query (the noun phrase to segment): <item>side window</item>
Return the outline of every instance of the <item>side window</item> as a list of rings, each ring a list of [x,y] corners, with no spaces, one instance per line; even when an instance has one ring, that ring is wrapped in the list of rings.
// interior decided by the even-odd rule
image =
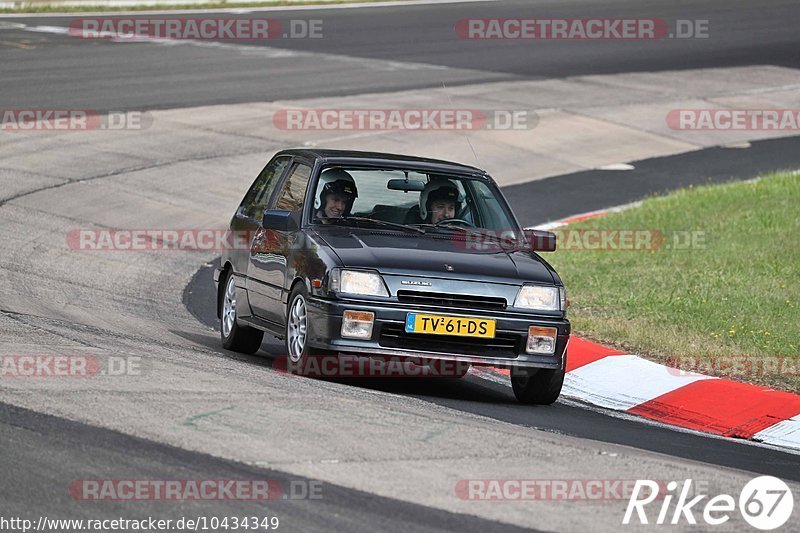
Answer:
[[[305,195],[311,173],[311,167],[304,164],[295,165],[280,194],[275,209],[281,210],[296,211],[302,210]]]
[[[490,188],[487,184],[477,180],[471,180],[471,187],[473,194],[471,199],[474,204],[475,211],[474,216],[476,225],[483,228],[495,231],[502,231],[514,227],[508,213],[501,203],[500,198],[497,193]]]
[[[269,163],[258,176],[245,197],[242,203],[244,205],[243,214],[254,219],[260,220],[272,194],[276,187],[284,171],[290,160],[290,157],[280,157]]]

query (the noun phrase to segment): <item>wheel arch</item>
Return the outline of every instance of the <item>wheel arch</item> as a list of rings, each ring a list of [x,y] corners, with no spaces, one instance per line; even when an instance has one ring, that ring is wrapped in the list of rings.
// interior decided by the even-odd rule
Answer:
[[[223,266],[219,278],[220,281],[217,286],[217,301],[216,306],[217,314],[217,318],[221,320],[222,305],[228,273],[232,271],[233,268],[231,263],[228,260]]]
[[[301,276],[295,276],[295,277],[289,286],[289,290],[285,293],[286,295],[285,301],[284,303],[287,308],[287,313],[288,311],[289,300],[291,294],[295,289],[299,285],[303,285],[306,290],[307,295],[311,294],[311,286],[309,280]]]

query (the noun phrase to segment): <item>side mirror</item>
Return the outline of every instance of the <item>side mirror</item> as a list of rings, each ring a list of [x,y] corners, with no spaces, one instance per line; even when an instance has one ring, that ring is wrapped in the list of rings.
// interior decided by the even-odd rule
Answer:
[[[262,222],[262,227],[282,231],[295,231],[300,228],[301,212],[299,211],[293,212],[293,211],[268,209],[264,211]]]
[[[529,243],[530,249],[534,251],[551,252],[556,251],[556,234],[552,232],[540,230],[525,230],[525,235]]]

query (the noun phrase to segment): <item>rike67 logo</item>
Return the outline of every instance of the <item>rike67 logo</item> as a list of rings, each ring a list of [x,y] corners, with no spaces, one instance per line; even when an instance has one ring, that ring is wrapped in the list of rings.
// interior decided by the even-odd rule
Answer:
[[[709,498],[706,494],[692,494],[692,479],[686,479],[678,492],[679,483],[673,480],[666,484],[666,494],[661,494],[662,483],[650,480],[637,480],[627,506],[622,522],[626,526],[632,523],[661,525],[668,524],[676,525],[681,523],[698,524],[696,512],[706,524],[714,526],[724,524],[730,520],[737,510],[737,502],[732,495],[722,494]],[[760,530],[773,530],[786,524],[793,512],[793,495],[788,485],[780,479],[770,476],[760,476],[749,481],[742,489],[738,499],[738,512],[749,525]],[[657,503],[650,510],[658,509],[657,517],[647,513],[646,506],[658,500],[660,507]]]

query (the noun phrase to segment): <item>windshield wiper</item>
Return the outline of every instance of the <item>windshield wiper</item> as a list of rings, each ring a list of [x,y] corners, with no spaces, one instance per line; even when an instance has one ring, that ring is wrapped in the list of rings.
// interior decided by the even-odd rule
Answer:
[[[482,228],[478,228],[454,224],[442,223],[441,221],[440,223],[434,224],[426,223],[416,225],[421,228],[438,229],[463,230],[464,232],[481,233]]]
[[[317,217],[318,220],[337,221],[350,221],[374,223],[375,224],[399,229],[407,231],[412,231],[421,234],[425,234],[425,230],[415,227],[397,223],[357,216],[346,216],[342,217]]]

